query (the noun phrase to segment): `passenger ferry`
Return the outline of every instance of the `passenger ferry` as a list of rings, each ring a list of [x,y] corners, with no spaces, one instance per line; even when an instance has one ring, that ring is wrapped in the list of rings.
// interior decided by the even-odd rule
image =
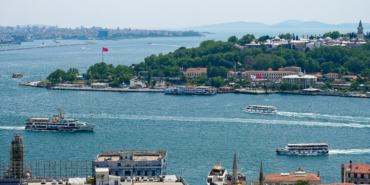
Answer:
[[[23,77],[23,74],[21,73],[13,73],[12,78],[19,78]]]
[[[329,153],[328,146],[329,148],[329,145],[325,143],[305,143],[303,144],[289,144],[284,148],[278,149],[276,150],[277,154],[288,155],[324,155]]]
[[[245,112],[254,113],[268,113],[266,114],[272,113],[276,113],[277,111],[276,107],[274,106],[268,106],[254,105],[250,105],[244,108],[241,109]]]
[[[166,94],[183,95],[213,95],[217,93],[217,90],[214,88],[203,86],[179,86],[172,88],[168,88],[164,89],[164,93]]]
[[[55,115],[51,121],[49,118],[33,118],[26,120],[25,121],[25,128],[26,130],[37,131],[54,131],[75,132],[93,132],[93,130],[95,126],[92,121],[92,114],[91,117],[91,124],[86,124],[85,122],[81,122],[76,118],[65,118],[62,114],[60,109],[58,109],[59,111],[59,115]]]
[[[207,179],[207,185],[223,185],[225,182],[226,177],[227,173],[227,170],[223,168],[219,164],[217,161],[216,164],[209,173]]]

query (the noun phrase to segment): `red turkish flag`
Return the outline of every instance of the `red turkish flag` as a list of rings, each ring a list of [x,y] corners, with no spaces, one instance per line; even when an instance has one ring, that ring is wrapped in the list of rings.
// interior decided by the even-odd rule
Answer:
[[[108,48],[104,48],[103,46],[103,52],[108,52]]]
[[[262,76],[261,76],[257,74],[256,75],[256,79],[262,79]]]

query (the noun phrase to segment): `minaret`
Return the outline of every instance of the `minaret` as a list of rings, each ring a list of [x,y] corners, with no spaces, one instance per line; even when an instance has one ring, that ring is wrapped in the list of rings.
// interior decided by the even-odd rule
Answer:
[[[262,160],[261,162],[260,169],[259,180],[258,178],[259,182],[259,185],[264,185],[264,181],[265,179],[263,173]]]
[[[231,185],[237,185],[239,184],[238,175],[238,167],[236,157],[236,153],[234,154],[233,169],[231,183]]]
[[[361,19],[359,25],[357,29],[358,29],[357,38],[362,39],[364,39],[363,29]]]

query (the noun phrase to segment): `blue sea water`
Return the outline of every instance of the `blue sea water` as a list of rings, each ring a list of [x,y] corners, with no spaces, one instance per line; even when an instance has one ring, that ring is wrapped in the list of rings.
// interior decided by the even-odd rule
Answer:
[[[263,161],[265,173],[269,174],[293,171],[299,166],[311,173],[321,172],[323,183],[340,182],[340,164],[351,161],[370,164],[370,144],[369,139],[370,123],[370,100],[364,99],[318,96],[283,95],[279,94],[267,95],[219,94],[212,96],[170,96],[159,93],[135,93],[68,91],[52,91],[40,88],[18,86],[19,82],[43,79],[50,73],[58,68],[66,70],[72,66],[85,73],[89,66],[101,61],[101,47],[107,47],[110,51],[104,54],[105,63],[129,65],[143,61],[147,55],[174,52],[179,46],[196,47],[205,39],[225,40],[231,35],[241,36],[246,33],[277,35],[279,30],[207,30],[216,33],[204,37],[182,38],[153,38],[113,41],[95,41],[97,45],[63,47],[0,52],[0,161],[8,161],[8,148],[13,134],[21,133],[26,145],[26,159],[30,161],[45,160],[93,160],[101,150],[135,149],[140,150],[152,149],[168,150],[169,174],[182,174],[188,183],[193,185],[204,184],[207,174],[217,160],[225,167],[231,170],[234,151],[236,152],[240,172],[246,175],[248,180],[257,179],[260,161]],[[23,130],[24,120],[33,117],[50,117],[57,113],[56,107],[60,107],[67,117],[76,117],[83,121],[90,122],[89,114],[94,114],[95,131],[90,133],[31,132]],[[324,156],[277,156],[275,150],[289,143],[307,143],[309,142],[324,142],[330,144],[331,154]],[[240,108],[252,104],[277,106],[279,113],[275,115],[250,114],[242,112]],[[23,43],[19,47],[40,46],[43,41],[47,45],[56,45],[52,40]],[[12,73],[23,73],[25,77],[18,79],[11,78]],[[61,44],[84,42],[73,40],[62,40]],[[313,34],[323,33],[327,30],[311,30]],[[308,30],[293,30],[297,34]]]

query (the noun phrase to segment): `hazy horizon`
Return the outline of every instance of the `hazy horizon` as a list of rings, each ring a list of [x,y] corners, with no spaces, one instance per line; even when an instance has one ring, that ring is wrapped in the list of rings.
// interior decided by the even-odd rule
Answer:
[[[86,27],[90,27],[94,26],[106,28],[127,28],[129,27],[139,29],[174,29],[198,27],[199,26],[242,21],[247,22],[259,22],[270,25],[289,20],[312,21],[316,21],[330,24],[353,23],[357,23],[360,19],[364,22],[370,22],[367,8],[370,4],[369,0],[359,0],[354,3],[342,0],[336,1],[334,5],[332,1],[309,0],[304,2],[299,2],[292,0],[279,1],[269,0],[260,0],[240,1],[236,0],[224,1],[220,1],[205,0],[201,1],[191,0],[159,0],[155,1],[151,0],[130,1],[126,0],[108,0],[104,1],[92,0],[82,0],[76,1],[68,0],[62,1],[58,0],[52,1],[35,0],[31,1],[25,0],[14,0],[10,1],[0,1],[0,25],[7,26],[11,26],[33,24],[38,24],[63,27],[69,27],[73,28],[82,26]]]

